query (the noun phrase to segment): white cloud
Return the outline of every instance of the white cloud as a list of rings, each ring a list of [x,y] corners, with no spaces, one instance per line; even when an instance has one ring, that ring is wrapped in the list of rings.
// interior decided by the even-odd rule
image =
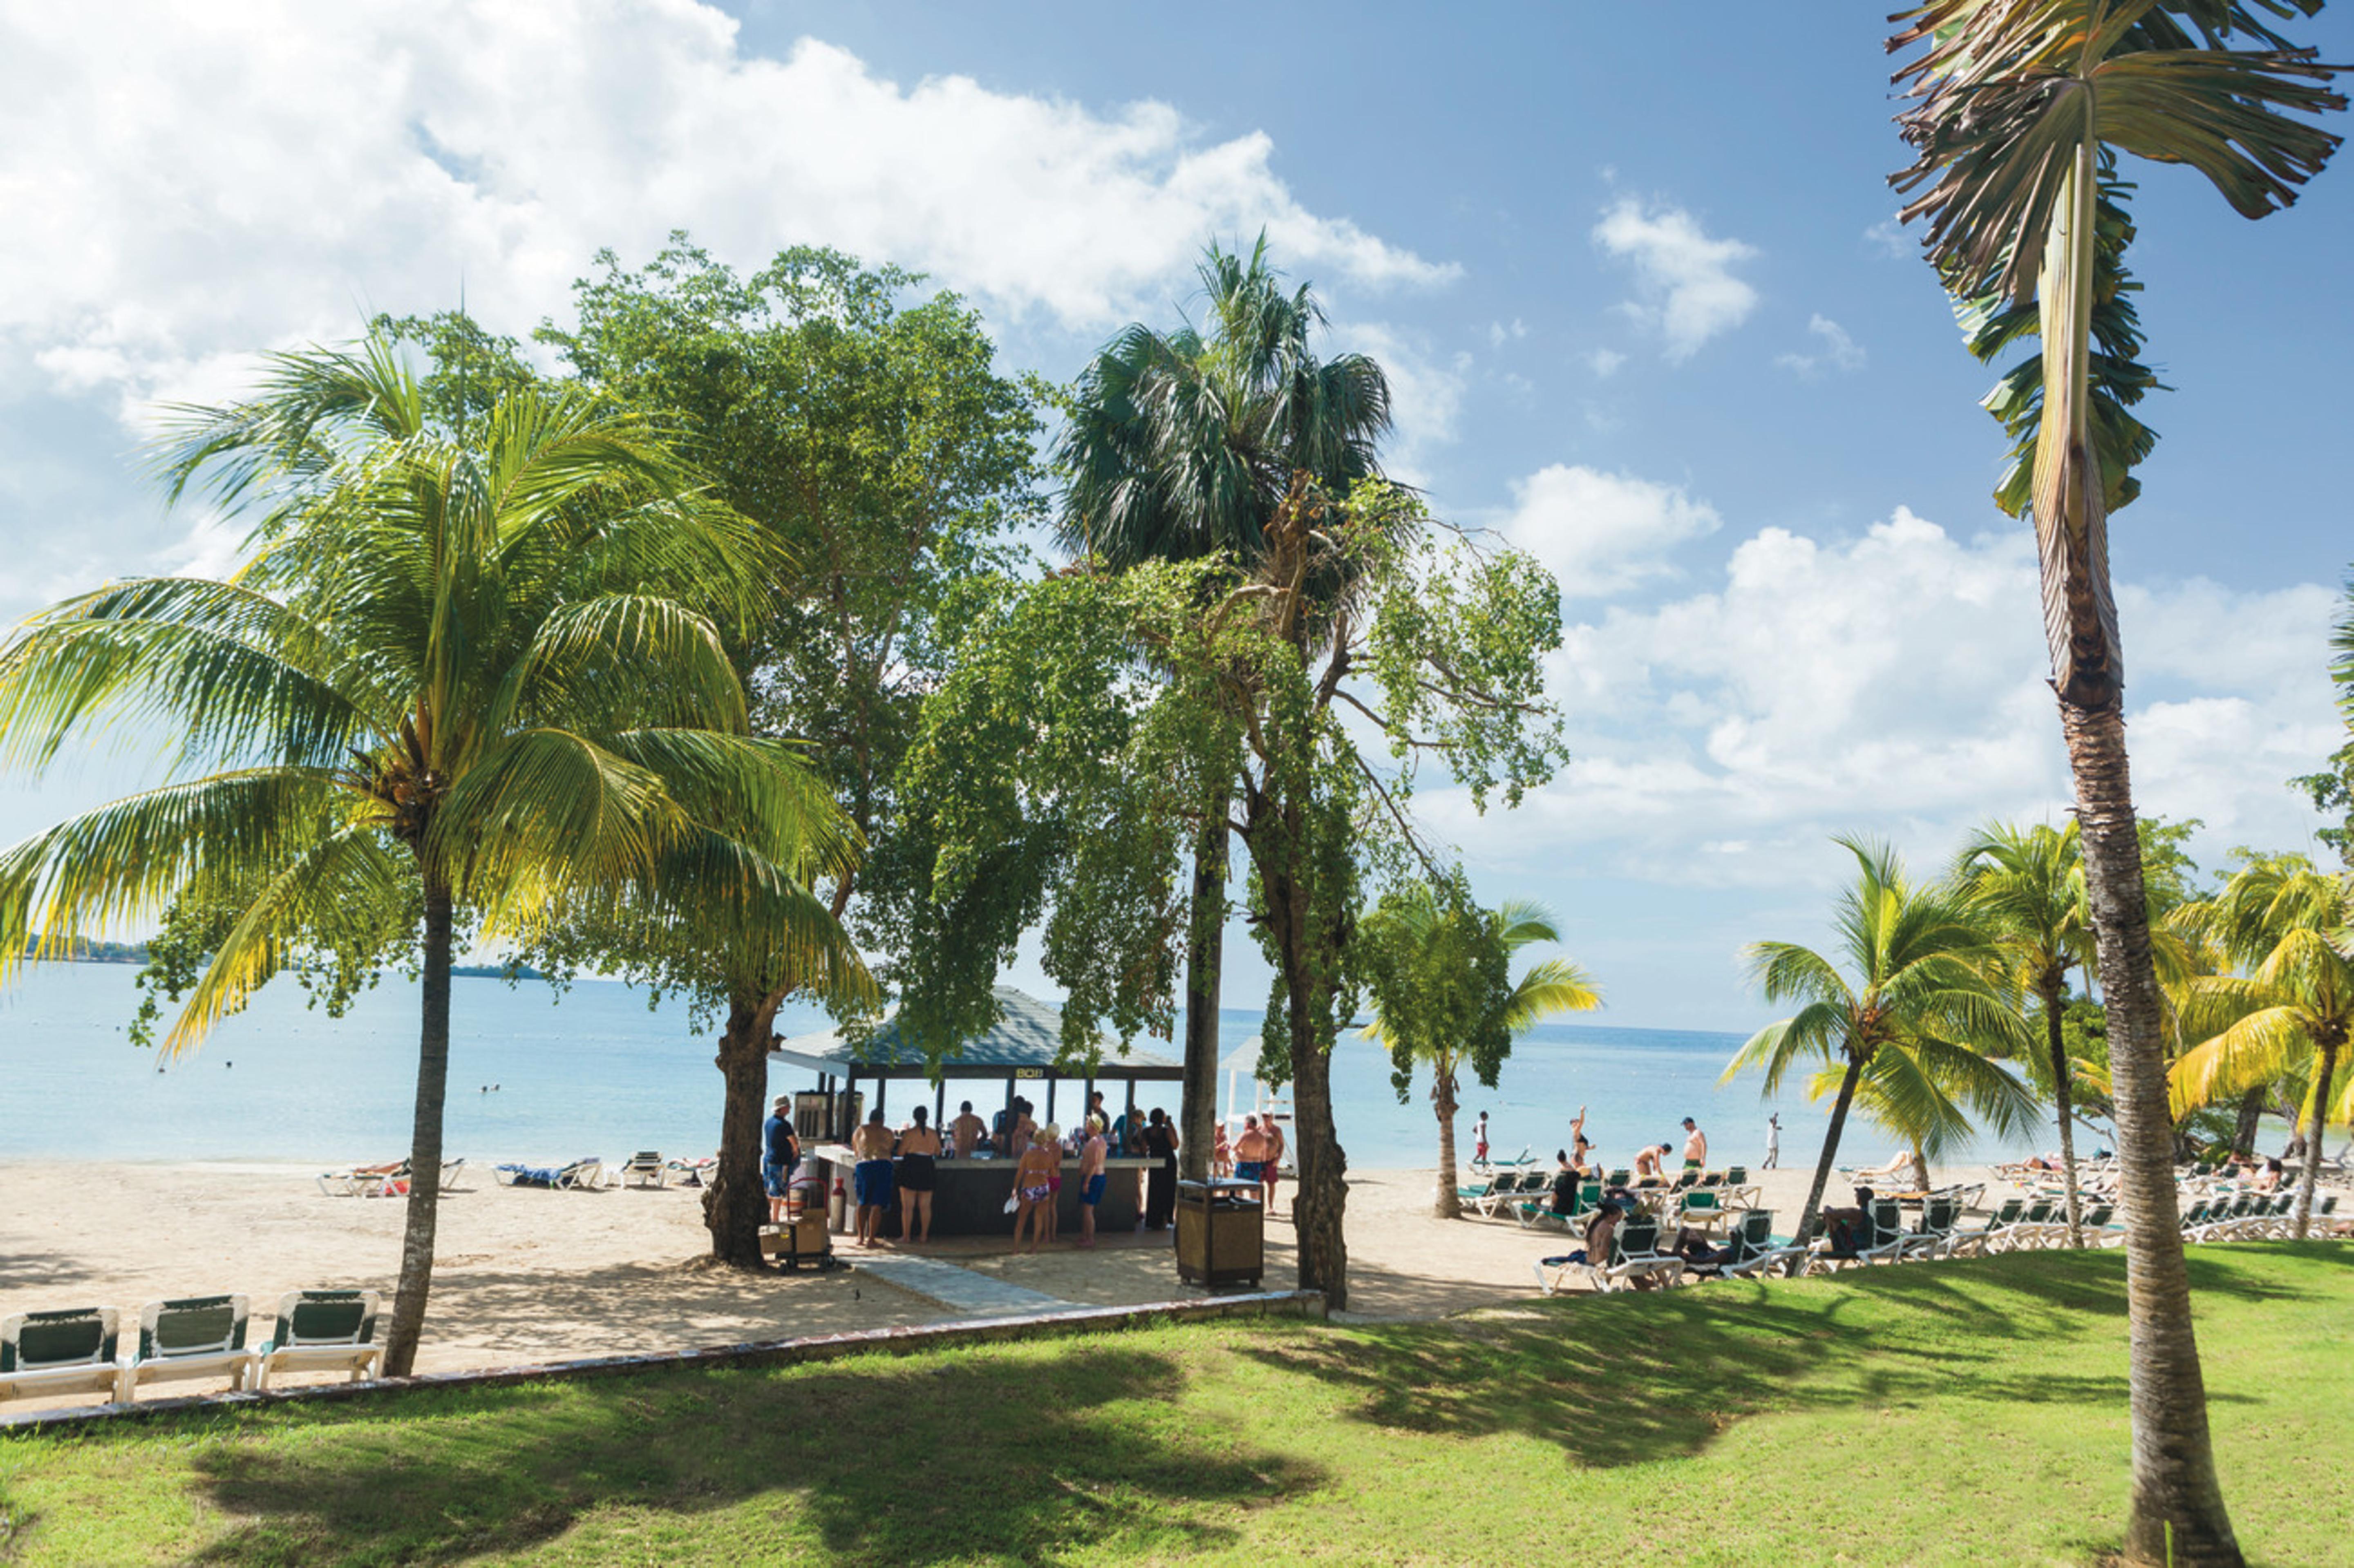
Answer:
[[[1623,353],[1606,348],[1596,348],[1585,356],[1585,362],[1597,378],[1606,379],[1613,376],[1625,363],[1628,356]]]
[[[1872,225],[1861,234],[1864,242],[1880,253],[1891,259],[1904,259],[1914,255],[1914,246],[1905,234],[1901,224],[1892,217]]]
[[[1543,563],[1560,583],[1564,598],[1605,597],[1670,571],[1667,557],[1680,543],[1715,531],[1721,521],[1713,507],[1688,497],[1683,490],[1621,473],[1606,473],[1588,467],[1553,464],[1513,484],[1514,508],[1499,527],[1506,538]]]
[[[1428,487],[1434,450],[1454,442],[1473,359],[1465,352],[1445,357],[1434,354],[1424,338],[1383,322],[1334,321],[1331,336],[1335,350],[1366,353],[1379,362],[1389,379],[1394,432],[1383,451],[1384,469],[1391,477],[1416,487]]]
[[[1755,257],[1755,249],[1739,240],[1711,238],[1688,211],[1670,206],[1650,210],[1633,197],[1623,197],[1606,212],[1592,236],[1607,252],[1632,262],[1639,296],[1620,307],[1629,317],[1661,334],[1670,360],[1686,360],[1710,339],[1740,325],[1757,303],[1756,291],[1734,274],[1734,265]]]
[[[1522,319],[1515,318],[1508,326],[1500,322],[1490,322],[1489,329],[1489,337],[1491,347],[1501,347],[1508,342],[1526,337],[1528,330]]]
[[[1097,106],[992,90],[958,75],[893,83],[840,48],[803,39],[781,60],[742,54],[733,20],[693,0],[560,0],[525,7],[463,0],[308,5],[287,0],[196,8],[154,1],[99,7],[10,5],[0,58],[0,177],[11,233],[0,254],[0,344],[33,356],[58,389],[110,388],[127,400],[209,389],[233,380],[251,349],[352,332],[363,312],[454,303],[461,277],[485,318],[519,326],[557,309],[599,245],[641,259],[682,225],[725,260],[757,264],[790,242],[816,241],[917,268],[979,298],[995,316],[1091,331],[1164,302],[1207,237],[1247,240],[1263,228],[1288,269],[1368,286],[1437,284],[1456,273],[1302,202],[1276,171],[1273,143],[1260,132],[1210,143],[1158,101]]]
[[[1643,609],[1616,608],[1570,629],[1548,678],[1569,716],[1576,761],[1515,814],[1478,819],[1437,791],[1422,801],[1484,863],[1509,868],[1547,853],[1641,880],[1768,888],[1822,882],[1840,869],[1823,852],[1830,833],[1856,830],[1893,839],[1925,866],[1943,858],[1968,827],[1990,818],[2060,820],[2071,789],[2047,674],[2032,540],[2022,528],[1966,541],[1902,508],[1856,539],[1824,541],[1766,527],[1734,549],[1719,588]],[[2285,848],[2303,842],[2316,821],[2283,781],[2312,767],[2343,737],[2326,667],[2334,594],[2317,585],[2246,593],[2197,581],[2120,586],[2128,673],[2128,729],[2137,800],[2148,812],[2204,818],[2203,855],[2243,842]]]
[[[1809,378],[1825,366],[1845,373],[1860,369],[1866,361],[1866,353],[1838,323],[1817,313],[1810,316],[1808,331],[1821,342],[1819,350],[1813,354],[1786,353],[1776,357],[1776,364]]]

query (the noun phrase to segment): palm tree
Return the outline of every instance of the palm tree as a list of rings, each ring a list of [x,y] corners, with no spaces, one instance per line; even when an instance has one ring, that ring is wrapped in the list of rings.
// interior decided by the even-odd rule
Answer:
[[[1325,316],[1310,286],[1285,291],[1262,236],[1247,260],[1212,244],[1199,270],[1209,318],[1206,332],[1189,324],[1169,334],[1134,323],[1111,339],[1082,375],[1054,456],[1067,478],[1057,536],[1065,547],[1117,571],[1147,560],[1187,561],[1224,552],[1245,572],[1262,556],[1267,525],[1300,472],[1336,496],[1359,479],[1379,475],[1374,445],[1391,426],[1389,387],[1379,365],[1362,354],[1319,360],[1311,340]],[[1194,854],[1180,1134],[1188,1177],[1204,1176],[1213,1142],[1219,1000],[1227,882],[1229,789],[1221,788],[1204,800]]]
[[[624,904],[657,916],[678,898],[660,874],[691,868],[697,905],[728,903],[793,948],[856,969],[837,927],[793,874],[848,856],[852,842],[824,790],[788,745],[745,735],[745,696],[703,605],[734,592],[754,564],[734,515],[697,502],[688,474],[646,423],[580,395],[513,387],[474,425],[444,426],[391,342],[378,335],[359,348],[276,356],[255,401],[179,412],[160,460],[175,499],[195,483],[258,515],[249,564],[230,582],[157,577],[115,584],[41,611],[0,652],[0,747],[42,764],[79,728],[169,726],[178,747],[171,780],[36,834],[0,855],[0,965],[111,919],[148,919],[180,897],[241,899],[165,1044],[186,1048],[307,944],[414,945],[422,973],[422,1019],[400,1280],[387,1351],[395,1375],[411,1370],[427,1307],[437,1220],[453,950],[462,924],[484,938],[526,937]],[[420,912],[355,938],[352,909]]]
[[[1460,1071],[1468,1065],[1491,1088],[1512,1040],[1549,1016],[1601,1006],[1601,991],[1579,968],[1563,959],[1542,959],[1511,980],[1511,958],[1527,945],[1560,942],[1555,917],[1533,900],[1509,899],[1492,912],[1439,900],[1427,884],[1417,883],[1384,899],[1359,925],[1358,941],[1407,960],[1421,984],[1373,987],[1373,1016],[1360,1037],[1393,1047],[1394,1083],[1403,1104],[1416,1065],[1433,1070],[1432,1101],[1439,1135],[1436,1214],[1442,1218],[1460,1217],[1455,1129]],[[1490,952],[1502,984],[1491,991],[1475,982]],[[1407,1014],[1393,1021],[1384,1011],[1384,993]]]
[[[2073,774],[2115,1080],[2123,1196],[2127,1209],[2136,1480],[2125,1545],[2129,1558],[2200,1565],[2242,1562],[2214,1468],[2175,1203],[2158,986],[2152,968],[2122,715],[2122,651],[2107,566],[2106,514],[2134,498],[2130,471],[2155,439],[2126,411],[2155,380],[2135,359],[2141,345],[2122,259],[2133,235],[2113,165],[2116,152],[2198,168],[2245,217],[2285,207],[2338,142],[2297,116],[2344,108],[2326,67],[2259,18],[2317,10],[2317,0],[1931,0],[1900,13],[1891,49],[1921,47],[1898,75],[1918,101],[1899,119],[1917,159],[1893,180],[1906,193],[1928,185],[1903,214],[1929,218],[1924,250],[1952,293],[1968,302],[1981,349],[2036,334],[2042,351],[1999,387],[1994,405],[2019,442],[2015,472],[2000,499],[2031,514],[2039,542],[2046,633]]]
[[[2354,1120],[2354,1074],[2339,1083],[2338,1071],[2354,1023],[2354,892],[2344,876],[2318,871],[2303,854],[2255,857],[2231,877],[2213,900],[2195,912],[2208,933],[2248,974],[2203,976],[2189,980],[2181,1007],[2186,1038],[2199,1042],[2174,1066],[2172,1081],[2177,1110],[2187,1110],[2295,1076],[2309,1076],[2299,1119],[2306,1152],[2296,1212],[2296,1234],[2306,1234],[2327,1126]]]
[[[2071,970],[2089,965],[2093,942],[2086,906],[2079,829],[2073,821],[2058,829],[2040,824],[2024,832],[2002,823],[1982,829],[1965,847],[1956,863],[1956,882],[1994,935],[2003,969],[2020,991],[2034,998],[2043,1022],[2050,1088],[2054,1097],[2071,1246],[2083,1245],[2073,1130],[2074,1071],[2066,1048],[2062,1022]]]
[[[1985,1057],[1976,1043],[2015,1039],[2018,1019],[1986,970],[1994,954],[1992,939],[1965,903],[1948,889],[1913,887],[1892,849],[1844,837],[1838,840],[1857,860],[1858,881],[1839,898],[1835,957],[1791,942],[1760,942],[1746,950],[1753,974],[1769,1001],[1798,1001],[1800,1011],[1758,1032],[1734,1054],[1720,1081],[1753,1069],[1764,1072],[1763,1093],[1772,1097],[1793,1067],[1812,1060],[1827,1065],[1808,1085],[1812,1097],[1835,1097],[1831,1120],[1797,1232],[1803,1241],[1813,1230],[1848,1117],[1869,1075],[1865,1098],[1876,1120],[1909,1141],[1919,1161],[1967,1129],[1971,1110],[2010,1127],[2031,1104],[2019,1082]]]

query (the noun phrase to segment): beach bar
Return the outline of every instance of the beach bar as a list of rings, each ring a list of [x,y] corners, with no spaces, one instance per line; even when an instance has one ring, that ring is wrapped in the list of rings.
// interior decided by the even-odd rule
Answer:
[[[1034,1101],[1037,1123],[1076,1128],[1098,1088],[1109,1117],[1140,1123],[1139,1084],[1181,1084],[1182,1065],[1172,1056],[1133,1046],[1124,1054],[1108,1038],[1094,1066],[1063,1067],[1060,1011],[1010,987],[996,988],[1000,1022],[941,1065],[938,1083],[919,1050],[901,1037],[894,1010],[863,1040],[854,1043],[835,1030],[786,1040],[770,1051],[770,1063],[813,1073],[817,1089],[795,1097],[795,1121],[814,1176],[831,1194],[838,1176],[846,1183],[855,1159],[846,1142],[870,1109],[881,1109],[893,1128],[905,1126],[915,1105],[926,1105],[938,1127],[953,1120],[945,1080],[1002,1080],[1002,1100],[975,1108],[986,1122],[1021,1096]],[[939,1236],[1013,1234],[1014,1217],[1003,1210],[1011,1192],[1015,1160],[985,1150],[974,1158],[938,1160],[931,1233]],[[1115,1156],[1108,1162],[1110,1181],[1097,1217],[1100,1227],[1126,1230],[1137,1218],[1146,1159]],[[1075,1228],[1079,1221],[1076,1160],[1067,1156],[1057,1208],[1064,1226]],[[1176,1116],[1173,1086],[1162,1108]]]

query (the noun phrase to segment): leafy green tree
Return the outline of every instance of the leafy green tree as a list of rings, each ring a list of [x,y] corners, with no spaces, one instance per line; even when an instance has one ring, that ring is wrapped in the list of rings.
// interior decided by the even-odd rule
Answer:
[[[2244,217],[2258,218],[2288,205],[2338,143],[2301,116],[2343,109],[2329,68],[2270,27],[2270,20],[2318,11],[2320,0],[1925,0],[1900,12],[1891,49],[1918,48],[1898,73],[1914,101],[1898,122],[1917,157],[1893,182],[1914,198],[1903,216],[1928,219],[1924,251],[1964,311],[1982,358],[2033,335],[2041,351],[2009,375],[1988,402],[2018,444],[1998,502],[2031,516],[2038,537],[2046,634],[2073,774],[2116,1083],[2123,1200],[2138,1221],[2129,1231],[2136,1478],[2124,1549],[2130,1559],[2202,1568],[2242,1562],[2214,1469],[2176,1210],[2158,980],[2152,968],[2122,715],[2123,652],[2108,570],[2107,515],[2137,494],[2131,471],[2155,440],[2128,410],[2151,386],[2124,259],[2134,237],[2115,162],[2118,153],[2199,169]]]
[[[2339,708],[2347,722],[2349,739],[2329,758],[2326,770],[2290,780],[2291,785],[2309,797],[2316,810],[2339,820],[2333,825],[2317,829],[2316,836],[2336,853],[2348,870],[2354,873],[2354,581],[2349,581],[2345,609],[2333,630],[2331,674],[2338,689]]]
[[[2185,1037],[2195,1043],[2173,1068],[2172,1086],[2178,1110],[2187,1110],[2300,1075],[2309,1079],[2300,1113],[2306,1154],[2296,1211],[2298,1239],[2306,1234],[2326,1128],[2331,1121],[2354,1122],[2354,1074],[2338,1075],[2354,1025],[2354,889],[2344,875],[2318,870],[2302,854],[2253,857],[2232,876],[2198,918],[2228,955],[2249,972],[2191,980],[2182,1007]]]
[[[389,1370],[410,1371],[426,1312],[437,1218],[454,936],[465,925],[487,940],[520,938],[620,897],[660,906],[663,868],[684,858],[788,916],[771,928],[811,950],[839,950],[839,927],[785,869],[811,852],[845,857],[851,836],[790,747],[745,734],[745,696],[701,606],[732,595],[755,564],[738,519],[700,500],[693,476],[645,420],[584,396],[520,386],[461,428],[432,418],[420,383],[385,335],[353,350],[278,355],[253,401],[178,412],[161,459],[174,497],[195,484],[256,517],[249,563],[233,582],[157,577],[111,585],[36,615],[0,654],[0,744],[16,760],[46,764],[78,730],[165,726],[178,743],[171,781],[38,832],[0,855],[0,940],[12,956],[32,928],[68,938],[90,924],[238,899],[167,1042],[187,1045],[304,948],[347,954],[415,944],[423,1009],[400,1281],[387,1343]]]
[[[576,289],[577,325],[539,331],[584,380],[683,431],[720,495],[771,543],[779,567],[723,632],[731,663],[753,695],[753,730],[800,740],[866,844],[864,861],[833,873],[828,907],[885,952],[893,934],[854,893],[904,880],[927,853],[927,828],[900,810],[896,778],[923,695],[942,679],[948,652],[938,627],[951,584],[1011,562],[1010,535],[1041,515],[1036,450],[1038,388],[1001,376],[981,318],[952,293],[910,301],[922,279],[891,266],[868,269],[839,252],[798,247],[743,278],[677,235],[649,265],[629,271],[609,251]],[[716,1060],[726,1086],[718,1168],[703,1201],[715,1258],[742,1266],[759,1266],[758,1227],[769,1211],[758,1182],[759,1129],[768,1101],[768,1050],[777,1008],[800,990],[832,997],[855,1015],[864,1004],[763,940],[731,948],[699,940],[679,943],[642,927],[605,932],[600,950],[574,955],[688,993],[724,1020]]]
[[[1769,1002],[1800,1002],[1798,1012],[1756,1033],[1730,1061],[1720,1081],[1757,1070],[1769,1097],[1792,1070],[1807,1063],[1823,1064],[1808,1086],[1811,1098],[1834,1097],[1831,1120],[1796,1234],[1811,1235],[1851,1107],[1861,1104],[1875,1121],[1912,1147],[1916,1166],[1972,1130],[1978,1117],[2005,1130],[2026,1124],[2033,1104],[2016,1079],[1987,1058],[1988,1045],[2016,1047],[2020,1022],[1990,972],[1997,956],[1992,936],[1967,902],[1946,886],[1915,887],[1890,849],[1841,837],[1858,864],[1858,881],[1840,895],[1835,921],[1838,942],[1829,956],[1794,942],[1765,941],[1746,949],[1753,974]]]
[[[1460,1217],[1455,1131],[1460,1074],[1467,1066],[1491,1089],[1516,1037],[1552,1015],[1600,1007],[1601,993],[1582,971],[1563,959],[1542,959],[1513,980],[1511,958],[1525,946],[1561,940],[1553,917],[1533,901],[1510,900],[1493,911],[1476,906],[1459,870],[1440,882],[1416,881],[1386,894],[1357,925],[1357,964],[1374,1016],[1361,1035],[1386,1045],[1392,1057],[1394,1089],[1405,1105],[1417,1067],[1431,1069],[1433,1107],[1438,1122],[1437,1218]]]
[[[1358,480],[1379,475],[1375,444],[1390,429],[1390,390],[1380,366],[1362,354],[1319,359],[1312,341],[1325,316],[1310,286],[1286,291],[1262,238],[1246,260],[1213,244],[1200,268],[1207,332],[1189,324],[1169,334],[1131,323],[1105,346],[1077,381],[1055,456],[1067,481],[1057,532],[1066,549],[1118,571],[1146,561],[1187,562],[1220,556],[1241,572],[1264,555],[1267,530],[1298,473],[1305,472],[1329,494],[1344,495]],[[1213,1144],[1224,932],[1227,913],[1229,790],[1216,783],[1198,811],[1188,954],[1180,1142],[1185,1175],[1204,1176]]]
[[[938,827],[931,877],[901,910],[909,956],[903,1022],[918,1001],[926,1050],[947,1054],[989,1022],[988,984],[1025,928],[1044,917],[1043,966],[1066,989],[1066,1049],[1083,1054],[1105,1021],[1121,1036],[1173,1022],[1176,948],[1192,928],[1177,876],[1205,796],[1223,788],[1235,805],[1225,822],[1249,858],[1249,922],[1276,974],[1263,1034],[1293,1087],[1299,1184],[1295,1211],[1301,1284],[1346,1307],[1345,1160],[1332,1125],[1329,1054],[1361,980],[1352,938],[1368,879],[1393,882],[1435,860],[1408,810],[1418,760],[1433,757],[1478,805],[1517,799],[1561,761],[1560,721],[1541,697],[1541,658],[1559,641],[1558,588],[1532,560],[1433,530],[1410,495],[1373,481],[1329,499],[1302,473],[1267,528],[1263,556],[1236,587],[1229,562],[1146,563],[1117,574],[1081,567],[1034,584],[977,588],[973,626],[909,756],[908,795]]]

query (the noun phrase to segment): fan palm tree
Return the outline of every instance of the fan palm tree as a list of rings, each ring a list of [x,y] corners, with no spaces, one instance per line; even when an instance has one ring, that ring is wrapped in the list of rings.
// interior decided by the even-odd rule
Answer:
[[[2086,905],[2079,830],[2073,820],[2058,830],[2043,823],[2024,831],[2002,823],[1983,828],[1964,848],[1956,864],[1956,882],[1994,936],[2003,969],[2020,991],[2034,999],[2043,1023],[2049,1088],[2054,1098],[2071,1246],[2082,1246],[2081,1202],[2076,1190],[2073,1091],[2075,1074],[2065,1045],[2062,1022],[2071,970],[2090,966],[2093,940]]]
[[[1117,571],[1146,560],[1188,561],[1224,552],[1246,571],[1264,555],[1266,529],[1300,472],[1336,496],[1360,479],[1379,475],[1374,446],[1391,427],[1389,386],[1378,364],[1362,354],[1319,360],[1312,340],[1325,315],[1308,284],[1287,291],[1261,238],[1247,259],[1212,245],[1199,269],[1208,323],[1167,333],[1133,323],[1110,340],[1080,377],[1055,455],[1066,478],[1057,536],[1065,547]],[[1228,792],[1221,788],[1204,802],[1194,857],[1180,1132],[1187,1175],[1204,1175],[1213,1141],[1219,999],[1228,866]]]
[[[2001,500],[2031,514],[2038,537],[2047,640],[2073,773],[2115,1070],[2123,1198],[2136,1223],[2127,1231],[2136,1479],[2125,1544],[2128,1557],[2197,1565],[2242,1562],[2214,1470],[2176,1212],[2158,982],[2151,963],[2122,715],[2122,651],[2107,566],[2106,514],[2134,498],[2129,471],[2154,439],[2125,411],[2149,386],[2122,259],[2133,235],[2113,166],[2116,153],[2198,168],[2245,217],[2285,207],[2338,143],[2299,116],[2344,108],[2327,67],[2265,24],[2320,5],[2314,0],[1929,0],[1901,12],[1891,49],[1920,48],[1898,74],[1917,101],[1899,120],[1917,159],[1893,180],[1906,193],[1926,186],[1903,214],[1928,218],[1924,251],[1970,316],[1980,349],[2035,334],[2041,349],[1990,401],[2020,444]]]
[[[2172,1085],[2178,1112],[2215,1102],[2294,1076],[2308,1076],[2300,1118],[2306,1153],[2296,1210],[2296,1234],[2303,1240],[2308,1227],[2325,1130],[2330,1122],[2354,1122],[2354,1073],[2339,1077],[2346,1047],[2354,1032],[2354,892],[2344,876],[2319,871],[2303,855],[2285,854],[2251,859],[2196,916],[2227,955],[2248,969],[2247,974],[2203,976],[2189,980],[2181,1004],[2185,1037],[2197,1043],[2174,1065]]]
[[[422,1013],[407,1215],[387,1368],[411,1370],[427,1308],[438,1208],[453,949],[462,926],[489,939],[530,935],[623,906],[645,915],[726,906],[821,968],[854,975],[856,959],[802,878],[851,854],[853,837],[790,746],[745,735],[745,695],[703,606],[735,594],[755,563],[733,514],[698,503],[688,473],[645,423],[579,395],[514,387],[473,426],[445,427],[390,341],[376,336],[357,349],[280,355],[252,402],[178,412],[160,459],[173,497],[197,484],[257,517],[248,565],[230,581],[154,577],[115,584],[39,612],[0,652],[0,749],[40,765],[78,730],[169,727],[177,749],[168,782],[60,823],[0,853],[0,966],[111,920],[149,920],[177,899],[240,898],[164,1046],[186,1049],[306,945],[411,942],[422,972]],[[393,928],[351,937],[351,910],[419,910]]]
[[[1914,887],[1890,848],[1840,837],[1858,864],[1858,881],[1840,895],[1835,921],[1839,941],[1830,957],[1797,944],[1768,940],[1746,950],[1752,971],[1768,1001],[1801,1002],[1798,1012],[1756,1033],[1728,1063],[1721,1082],[1752,1070],[1764,1073],[1763,1093],[1771,1097],[1792,1069],[1810,1061],[1825,1065],[1808,1085],[1812,1097],[1834,1097],[1831,1120],[1796,1234],[1811,1234],[1850,1109],[1861,1097],[1876,1121],[1908,1142],[1919,1161],[1968,1132],[1973,1112],[2006,1128],[2020,1124],[2032,1105],[2021,1085],[1982,1054],[1983,1043],[2017,1044],[2019,1020],[1987,971],[1995,954],[1993,939],[1965,902],[1948,889]]]
[[[1392,1021],[1383,1011],[1384,986],[1374,986],[1373,1015],[1360,1037],[1392,1047],[1395,1085],[1403,1103],[1415,1066],[1426,1065],[1433,1071],[1432,1104],[1438,1124],[1437,1217],[1460,1217],[1455,1128],[1461,1070],[1469,1065],[1482,1084],[1494,1087],[1503,1056],[1513,1039],[1551,1016],[1599,1008],[1603,997],[1591,979],[1565,959],[1539,959],[1514,980],[1508,978],[1511,958],[1526,946],[1560,941],[1556,920],[1542,905],[1526,899],[1507,900],[1493,912],[1443,904],[1428,885],[1418,883],[1385,898],[1360,923],[1359,941],[1410,959],[1422,984],[1391,993],[1412,1008],[1413,1018]],[[1493,991],[1476,984],[1482,956],[1475,948],[1492,948],[1506,983]],[[1450,1000],[1469,1003],[1472,1017],[1455,1016],[1466,1010],[1444,1004]]]

